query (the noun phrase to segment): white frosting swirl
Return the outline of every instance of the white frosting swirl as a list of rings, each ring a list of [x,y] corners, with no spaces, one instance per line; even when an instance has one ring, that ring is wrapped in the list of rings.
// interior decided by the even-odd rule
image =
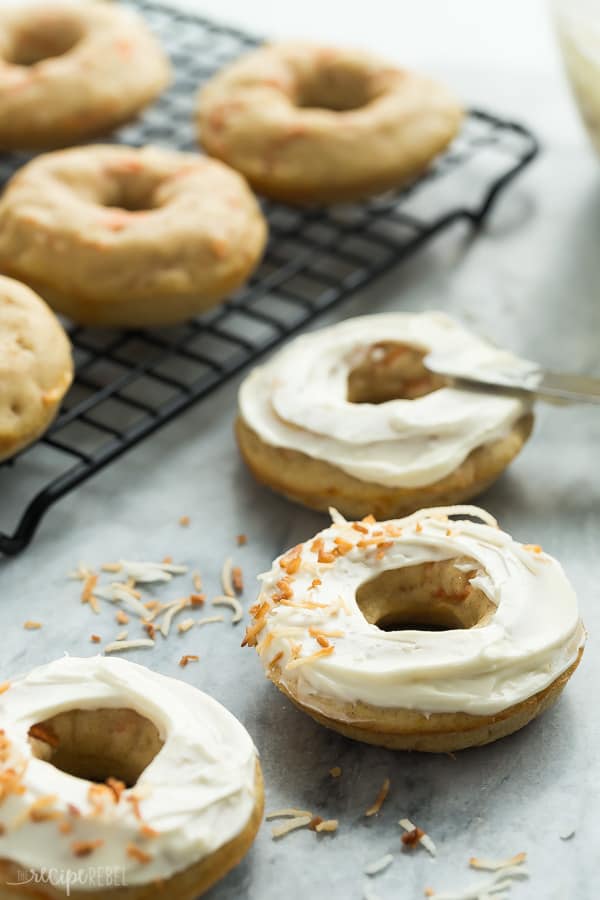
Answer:
[[[376,343],[395,341],[450,360],[457,370],[475,375],[500,369],[505,373],[531,371],[532,364],[496,348],[442,313],[431,312],[422,314],[388,313],[354,318],[294,340],[263,366],[254,369],[242,384],[238,399],[243,420],[269,445],[296,450],[337,467],[358,479],[391,487],[416,487],[432,484],[454,471],[474,448],[504,436],[529,407],[522,400],[482,392],[445,387],[414,400],[399,399],[376,404],[347,401],[348,378],[352,370],[364,360],[370,348]]]
[[[294,595],[282,603],[279,599],[286,557],[276,560],[271,571],[261,577],[263,585],[257,608],[259,641],[257,649],[268,672],[279,666],[278,680],[305,705],[318,711],[321,696],[347,702],[360,701],[378,707],[410,709],[428,713],[496,714],[546,688],[575,661],[585,638],[575,595],[559,563],[536,547],[520,544],[498,529],[490,515],[474,507],[452,507],[420,511],[406,518],[385,523],[360,524],[361,532],[336,516],[336,522],[319,534],[325,552],[340,546],[346,551],[332,562],[319,563],[317,546],[312,540],[291,551],[301,558],[296,571],[286,578]],[[365,620],[355,599],[359,586],[386,570],[465,557],[478,569],[469,584],[480,589],[497,608],[487,623],[473,628],[435,632],[418,630],[385,632]],[[334,651],[298,665],[296,661],[322,650],[308,629],[339,632],[341,636],[327,638]],[[492,524],[476,524],[468,519],[448,520],[447,515],[473,514]]]
[[[90,866],[121,870],[126,885],[144,884],[156,879],[166,879],[212,853],[245,829],[255,804],[255,769],[257,753],[246,730],[223,706],[194,687],[127,661],[103,657],[83,658],[66,657],[35,669],[12,682],[0,699],[0,726],[8,743],[8,755],[0,764],[0,771],[25,768],[22,778],[23,794],[8,794],[0,807],[0,819],[3,826],[0,855],[25,868],[67,870],[78,890],[94,889],[85,876]],[[32,725],[67,710],[129,707],[154,723],[164,744],[133,787],[125,790],[118,801],[106,804],[100,815],[90,799],[91,782],[64,772],[33,755],[27,733]],[[48,821],[32,821],[28,814],[32,804],[49,795],[55,798],[50,808],[60,816]],[[79,858],[73,853],[73,841],[102,841],[90,856]],[[144,823],[158,833],[140,842],[140,823],[131,796],[139,797],[139,809]],[[141,863],[126,852],[129,842],[140,846],[152,859]],[[58,827],[61,815],[69,821],[72,830],[64,835]],[[77,808],[81,815],[73,816],[69,804]]]

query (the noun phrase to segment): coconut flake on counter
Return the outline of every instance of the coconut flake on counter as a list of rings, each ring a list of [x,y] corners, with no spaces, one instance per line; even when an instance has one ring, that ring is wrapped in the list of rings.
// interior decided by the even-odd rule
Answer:
[[[214,616],[210,616],[201,618],[196,621],[196,626],[202,626],[214,623],[221,622],[225,622],[224,616],[220,615],[216,615]]]
[[[364,869],[364,874],[371,876],[377,875],[389,867],[393,861],[394,858],[392,854],[386,854],[380,858],[366,865]]]
[[[231,557],[227,557],[223,564],[221,574],[221,581],[224,594],[229,597],[234,597],[235,593],[232,581],[232,575],[233,561]]]
[[[273,840],[282,837],[295,830],[306,827],[310,824],[313,818],[310,814],[305,815],[292,818],[280,825],[273,827],[271,833]]]
[[[211,600],[211,605],[216,606],[226,606],[231,609],[233,614],[231,622],[233,624],[237,624],[242,620],[243,614],[243,608],[239,600],[235,596],[226,594],[224,595],[220,595]]]
[[[377,814],[381,809],[389,792],[390,786],[390,779],[386,777],[381,787],[373,804],[366,810],[364,814],[367,818]]]
[[[526,852],[520,852],[509,858],[497,860],[483,858],[471,857],[469,861],[469,866],[476,869],[495,872],[504,869],[511,868],[515,866],[520,865],[526,862],[527,856]]]
[[[155,646],[155,641],[148,638],[141,638],[139,639],[115,641],[110,643],[104,647],[104,653],[109,654],[115,652],[119,652],[132,649],[151,648]]]
[[[435,900],[488,900],[491,896],[511,890],[514,879],[530,877],[528,872],[523,866],[519,865],[497,871],[487,880],[478,882],[463,890],[446,892],[429,891],[426,896],[431,897]]]
[[[404,829],[405,833],[402,839],[404,846],[410,846],[419,843],[429,852],[432,857],[436,857],[437,851],[435,843],[427,833],[415,825],[407,818],[402,818],[398,824]]]

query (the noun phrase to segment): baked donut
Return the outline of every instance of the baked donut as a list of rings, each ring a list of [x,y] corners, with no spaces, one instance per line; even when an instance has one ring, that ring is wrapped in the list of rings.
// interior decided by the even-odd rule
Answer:
[[[178,323],[212,306],[243,283],[258,262],[265,244],[267,227],[256,200],[241,176],[221,163],[205,157],[152,147],[139,149],[113,145],[89,146],[45,154],[31,161],[14,175],[0,200],[0,270],[18,277],[39,291],[55,309],[79,323],[111,326],[146,327]]]
[[[315,720],[351,738],[395,749],[448,752],[487,743],[518,730],[551,705],[557,698],[582,657],[585,635],[574,593],[559,563],[536,546],[522,545],[497,528],[494,518],[476,507],[449,507],[421,511],[407,518],[377,524],[372,518],[350,523],[334,512],[334,524],[277,559],[262,579],[262,589],[244,642],[256,647],[269,678],[301,709]]]
[[[58,411],[61,401],[71,384],[73,376],[73,366],[69,339],[58,320],[40,297],[23,284],[0,275],[0,460],[9,458],[38,438],[48,427]]]
[[[4,685],[0,714],[0,819],[3,825],[0,852],[0,898],[25,897],[138,900],[155,900],[160,896],[188,900],[198,897],[242,859],[252,843],[262,818],[263,788],[257,753],[246,730],[222,705],[193,687],[126,661],[96,657],[82,659],[65,657]],[[53,872],[63,880],[56,884],[43,874]],[[29,881],[19,880],[18,872],[32,873]]]
[[[200,91],[197,118],[201,143],[211,155],[219,157],[243,173],[255,189],[268,196],[291,203],[328,203],[359,198],[403,185],[423,172],[456,135],[462,119],[462,109],[445,87],[421,75],[395,67],[367,53],[296,42],[285,42],[261,47],[219,72]]]
[[[0,10],[0,149],[36,150],[69,145],[108,131],[129,120],[159,94],[169,82],[169,65],[158,43],[139,16],[114,4],[99,2],[78,3],[59,0],[51,4],[9,5]]]
[[[380,519],[411,513],[422,506],[462,502],[485,490],[519,452],[530,433],[533,419],[529,408],[523,400],[452,388],[426,368],[423,360],[429,352],[442,355],[473,374],[501,366],[511,372],[531,365],[487,343],[442,313],[390,313],[354,318],[294,340],[264,365],[253,370],[241,386],[236,431],[243,459],[258,479],[289,498],[322,511],[333,505],[346,515],[357,517],[371,513]]]

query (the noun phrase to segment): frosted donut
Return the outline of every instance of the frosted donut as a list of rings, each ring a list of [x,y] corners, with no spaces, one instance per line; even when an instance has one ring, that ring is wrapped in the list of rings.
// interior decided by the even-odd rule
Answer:
[[[212,306],[242,284],[259,261],[266,241],[267,227],[256,200],[241,176],[220,162],[196,155],[150,147],[139,149],[120,146],[88,146],[45,154],[28,163],[12,178],[0,200],[0,270],[22,279],[39,291],[56,310],[83,324],[134,327],[146,327],[178,323]]]
[[[0,10],[0,148],[33,150],[68,145],[108,131],[131,118],[158,95],[169,81],[169,65],[156,40],[138,16],[113,4],[98,2],[77,3],[60,1],[52,4],[9,6]]]
[[[59,321],[41,298],[23,284],[0,275],[0,460],[10,457],[37,439],[50,425],[72,381],[73,371],[70,342]]]
[[[574,593],[559,563],[536,546],[522,545],[498,529],[490,515],[474,507],[452,507],[419,511],[409,518],[386,522],[347,522],[337,513],[331,526],[279,558],[262,578],[262,589],[244,642],[257,648],[268,677],[301,709],[321,723],[351,738],[396,749],[446,752],[487,743],[518,730],[551,705],[558,697],[582,656],[585,637]],[[477,516],[484,524],[471,522],[467,516]]]
[[[416,73],[401,69],[366,53],[299,42],[286,42],[260,47],[221,71],[201,89],[197,117],[201,142],[211,155],[217,156],[245,174],[252,186],[266,195],[288,202],[331,202],[354,199],[399,186],[421,174],[456,135],[462,119],[462,109],[445,87]]]
[[[215,700],[187,684],[159,675],[127,661],[98,657],[82,659],[64,657],[3,685],[0,708],[0,819],[3,827],[0,854],[0,897],[9,898],[30,897],[95,899],[115,896],[135,900],[156,900],[161,885],[166,898],[193,900],[240,861],[250,847],[262,818],[263,799],[262,776],[255,747],[243,726]],[[34,874],[53,870],[70,883],[36,885]],[[19,883],[18,872],[33,872],[30,883]],[[103,882],[91,880],[97,872],[103,874]]]
[[[426,354],[442,355],[464,370],[475,373],[500,367],[507,371],[529,369],[531,365],[487,343],[442,313],[391,313],[355,318],[296,339],[246,378],[240,389],[237,437],[243,457],[256,478],[292,499],[316,509],[326,510],[332,504],[346,515],[357,517],[371,513],[382,519],[405,514],[427,505],[456,503],[471,498],[489,486],[521,449],[532,429],[532,415],[527,405],[520,400],[453,388],[427,370],[423,361]]]

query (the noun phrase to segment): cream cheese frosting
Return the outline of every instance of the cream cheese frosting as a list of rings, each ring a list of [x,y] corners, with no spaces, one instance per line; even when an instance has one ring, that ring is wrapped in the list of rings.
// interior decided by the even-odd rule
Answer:
[[[0,805],[0,820],[4,828],[0,842],[0,856],[37,871],[51,868],[69,872],[78,890],[93,889],[84,876],[90,866],[120,869],[126,886],[166,879],[208,855],[238,835],[248,823],[256,800],[254,789],[257,752],[246,730],[223,706],[204,693],[183,682],[160,675],[123,659],[64,657],[13,681],[0,698],[0,727],[8,744],[0,758],[0,771],[22,770],[23,793],[10,793]],[[164,744],[133,787],[126,789],[116,803],[106,803],[100,813],[89,797],[91,782],[68,774],[33,755],[28,733],[31,726],[66,710],[126,707],[153,721]],[[143,863],[127,854],[126,845],[140,841],[140,823],[136,808],[147,826],[155,832],[142,846],[151,858]],[[48,821],[32,821],[28,813],[34,803],[47,796],[55,797],[51,808],[58,816]],[[101,842],[88,857],[78,858],[73,852],[73,841]],[[73,827],[64,835],[57,825],[63,815]],[[74,806],[81,814],[71,815]]]
[[[264,365],[254,369],[242,384],[238,398],[242,419],[265,442],[276,447],[292,449],[335,466],[359,480],[391,487],[417,487],[432,484],[454,471],[475,448],[505,436],[519,418],[530,410],[523,400],[445,386],[415,400],[400,399],[379,403],[350,403],[347,398],[349,375],[377,343],[395,341],[451,362],[455,369],[474,376],[500,370],[505,374],[530,372],[534,365],[484,341],[441,312],[417,314],[389,313],[354,318],[294,340]]]
[[[268,674],[278,667],[277,681],[303,705],[319,712],[322,697],[349,703],[360,701],[376,707],[407,709],[430,713],[496,714],[545,689],[575,661],[585,641],[576,596],[559,563],[536,546],[522,545],[497,527],[491,516],[479,508],[466,506],[423,510],[406,518],[384,523],[348,523],[336,513],[334,524],[275,561],[270,571],[261,576],[262,588],[250,630]],[[443,631],[407,630],[386,632],[367,622],[356,601],[357,591],[362,584],[385,571],[440,560],[463,560],[455,564],[476,570],[468,583],[483,592],[496,608],[488,621],[472,628]],[[320,633],[325,634],[332,650],[323,651]],[[465,516],[476,516],[483,521],[475,523]]]

